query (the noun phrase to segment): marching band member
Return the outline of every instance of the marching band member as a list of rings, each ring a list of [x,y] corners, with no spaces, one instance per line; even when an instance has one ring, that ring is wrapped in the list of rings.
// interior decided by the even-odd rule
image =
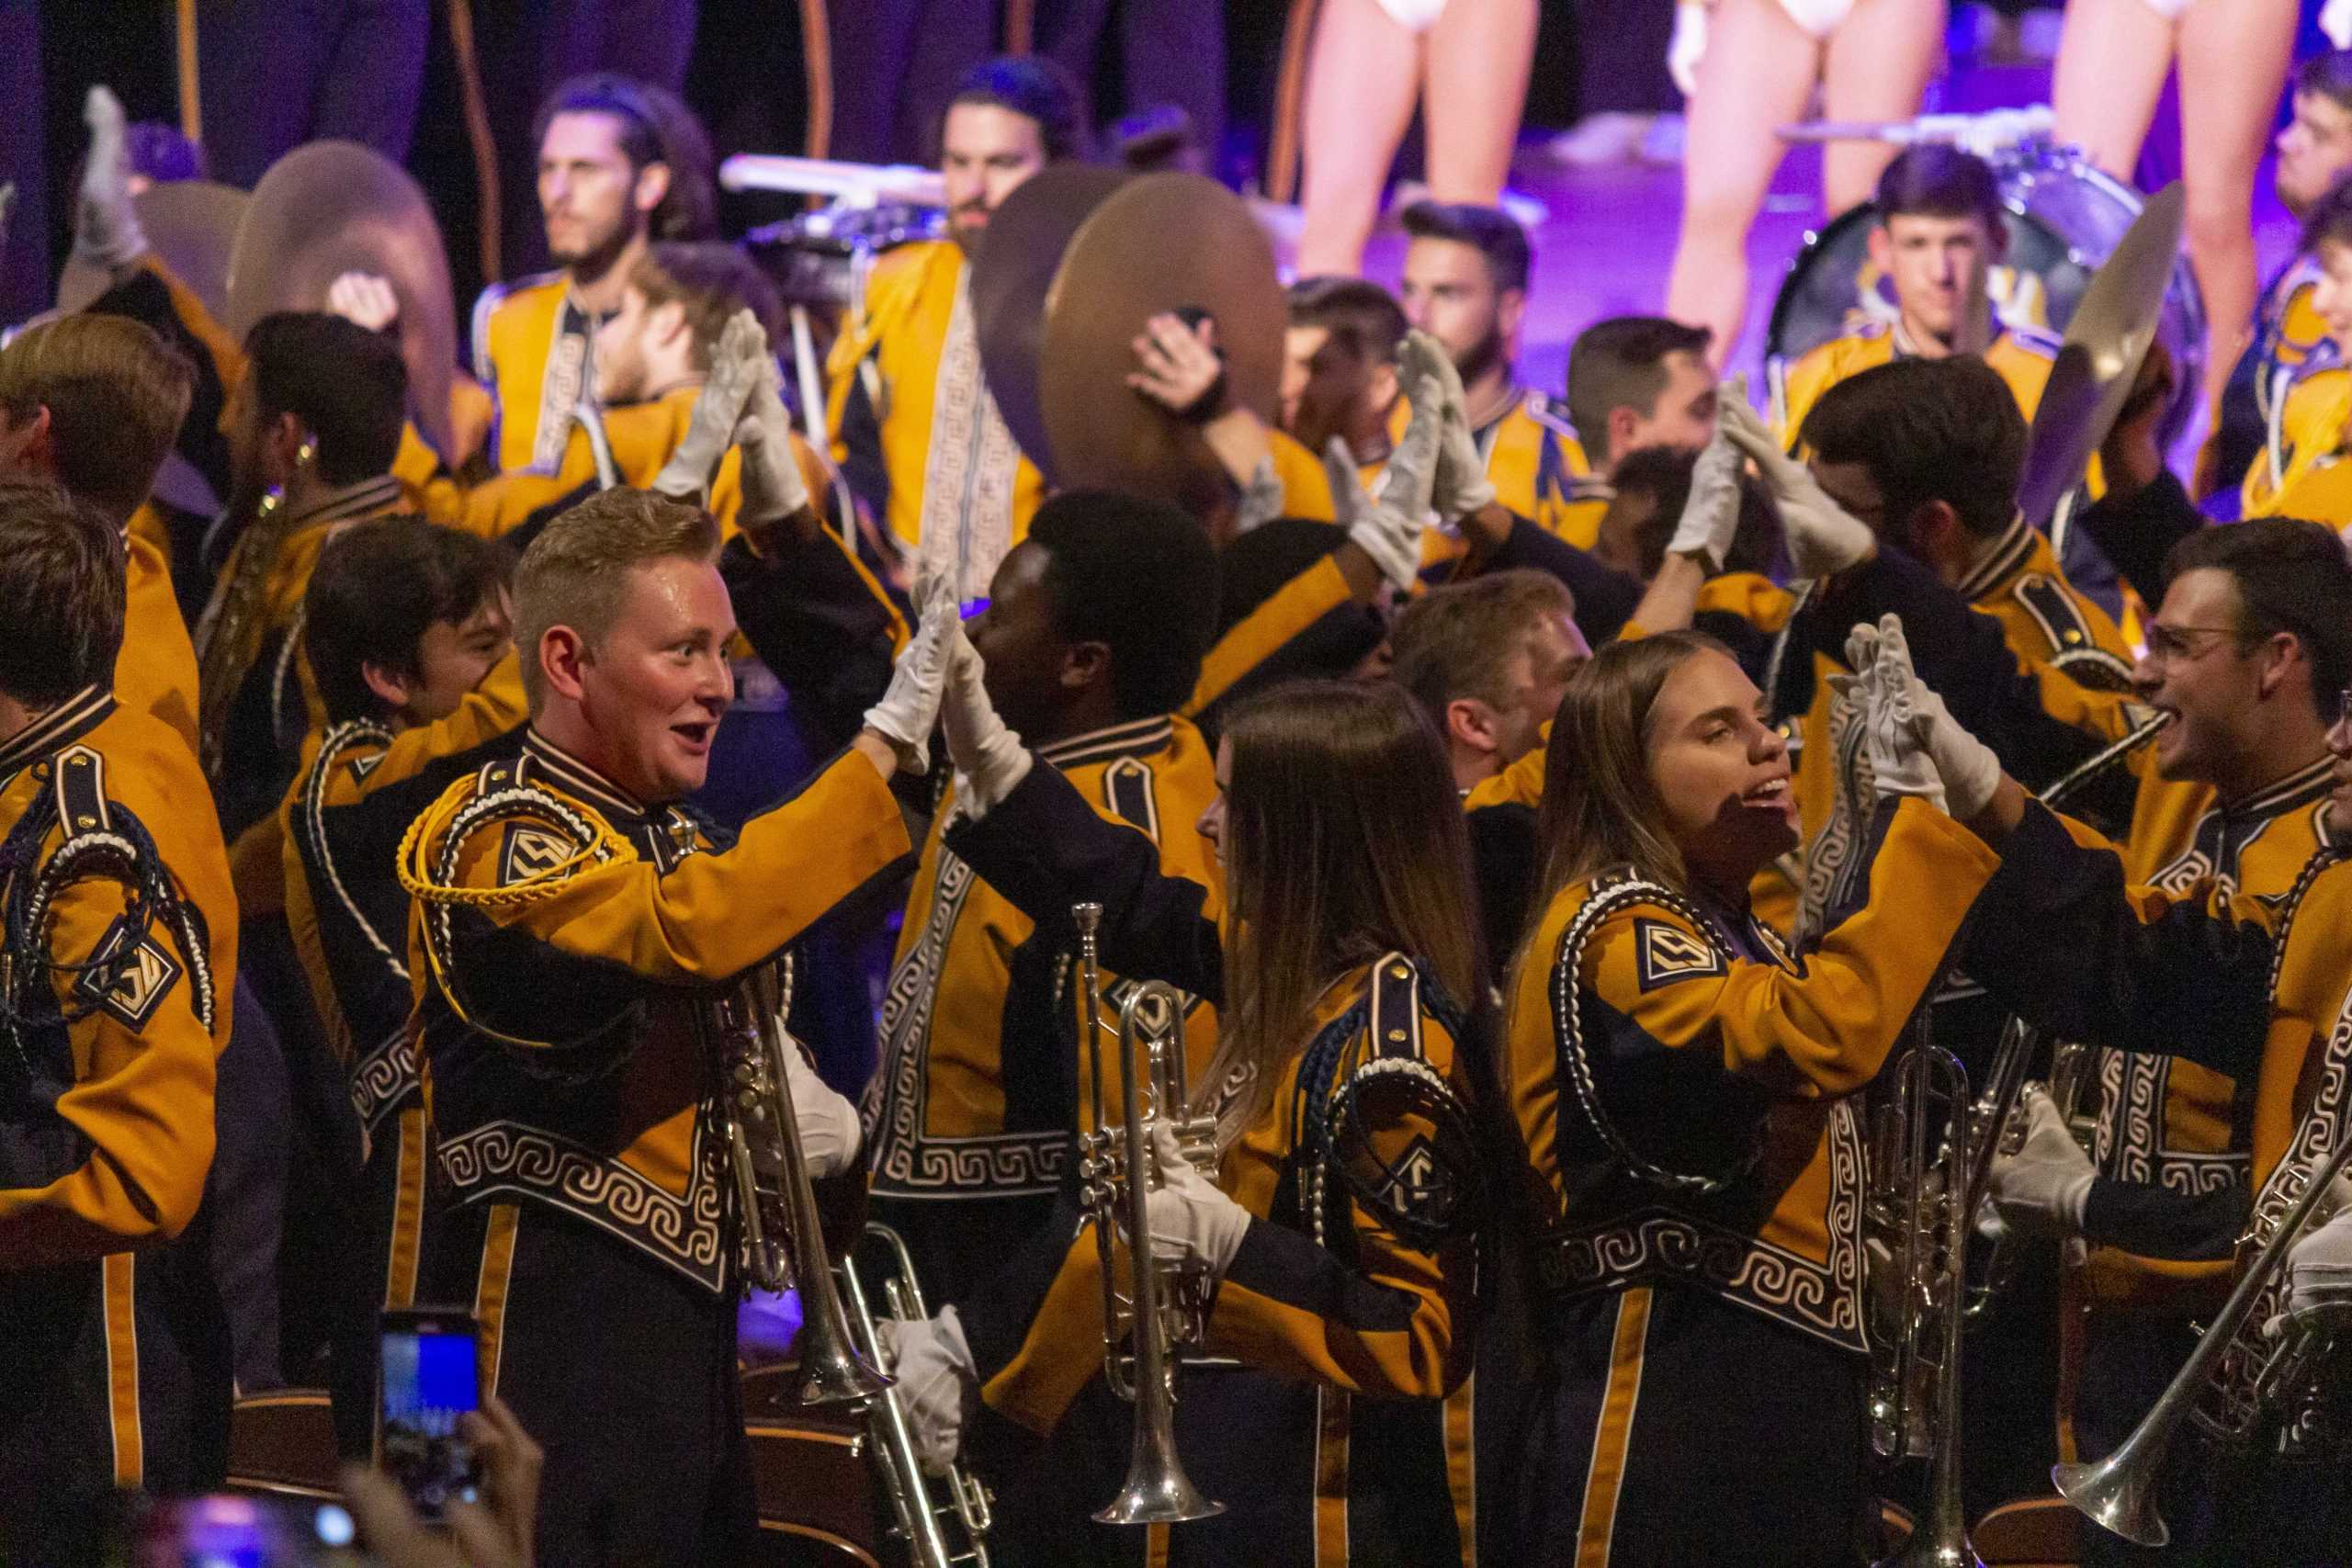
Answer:
[[[1383,287],[1353,276],[1313,276],[1291,285],[1280,394],[1282,429],[1310,453],[1321,454],[1338,441],[1358,468],[1360,481],[1370,487],[1401,434],[1391,431],[1396,404],[1413,389],[1404,385],[1397,352],[1409,328],[1404,310]]]
[[[1235,712],[1218,745],[1221,794],[1201,818],[1225,870],[1230,916],[1221,920],[1199,884],[1161,875],[1148,840],[1103,819],[1052,769],[1038,766],[987,705],[977,661],[967,659],[956,678],[949,742],[978,814],[951,828],[947,840],[1027,913],[1068,937],[1073,901],[1102,902],[1102,962],[1131,976],[1163,978],[1217,1003],[1225,1022],[1193,1108],[1217,1120],[1216,1180],[1191,1168],[1166,1132],[1157,1145],[1166,1183],[1150,1195],[1154,1253],[1202,1265],[1216,1281],[1204,1352],[1220,1359],[1180,1373],[1175,1438],[1190,1472],[1227,1512],[1170,1531],[1169,1562],[1182,1563],[1469,1562],[1465,1412],[1439,1404],[1465,1376],[1472,1328],[1471,1239],[1482,1182],[1465,1109],[1469,1016],[1484,988],[1461,812],[1434,732],[1403,693],[1380,685],[1308,682],[1252,701]],[[965,1391],[1023,1427],[1046,1432],[1100,1371],[1102,1325],[1095,1235],[1061,1226],[979,1294],[901,1334],[928,1447],[954,1450]]]
[[[611,72],[568,80],[557,87],[537,116],[532,140],[537,150],[537,189],[548,252],[558,270],[486,287],[473,309],[470,332],[475,378],[495,398],[496,412],[487,453],[492,471],[556,468],[562,462],[576,407],[595,396],[595,331],[620,306],[623,288],[651,242],[707,239],[711,226],[707,136],[683,104],[661,88]]]
[[[1566,409],[1590,468],[1589,475],[1570,488],[1568,506],[1557,530],[1568,544],[1590,550],[1613,491],[1610,482],[1617,461],[1635,450],[1660,446],[1696,452],[1708,442],[1714,423],[1717,390],[1708,355],[1709,333],[1660,317],[1611,317],[1585,328],[1571,345],[1566,378]]]
[[[0,1556],[27,1563],[96,1564],[106,1506],[117,1488],[181,1489],[216,1484],[225,1458],[228,1351],[204,1330],[220,1310],[195,1241],[176,1242],[197,1216],[214,1154],[214,1063],[228,1037],[236,933],[227,868],[203,779],[183,738],[144,710],[117,703],[108,687],[124,626],[123,551],[118,521],[48,485],[0,484],[0,886],[8,964],[0,988],[8,1038],[0,1151],[0,1297],[9,1322],[9,1353],[0,1359],[0,1420],[14,1453],[0,1473]]]
[[[339,1438],[347,1456],[364,1456],[372,1432],[373,1347],[373,1309],[417,1303],[427,1179],[426,1118],[413,1042],[405,1030],[413,1003],[404,938],[408,897],[395,877],[391,851],[416,813],[456,779],[519,745],[526,705],[511,637],[510,562],[500,547],[409,516],[360,523],[322,547],[304,600],[303,645],[326,711],[326,730],[305,740],[303,764],[279,809],[288,932],[333,1058],[328,1069],[360,1135],[359,1164],[343,1190],[310,1194],[344,1222],[334,1230],[338,1257],[307,1260],[344,1287],[336,1294],[356,1318],[322,1312],[333,1330],[354,1333],[356,1344],[330,1336]],[[337,1140],[322,1129],[312,1146],[333,1146]]]
[[[1681,231],[1666,293],[1665,315],[1705,329],[1727,357],[1739,346],[1748,292],[1747,238],[1784,152],[1774,130],[1803,117],[1819,82],[1824,116],[1834,120],[1898,120],[1915,114],[1941,52],[1946,9],[1942,0],[1718,0],[1710,20],[1689,107]],[[1894,150],[1883,142],[1835,141],[1824,150],[1823,210],[1833,218],[1865,200]]]
[[[2205,400],[2216,404],[2245,340],[2258,293],[2251,213],[2254,185],[2292,56],[2299,11],[2292,0],[2072,0],[2052,77],[2054,142],[2084,149],[2103,171],[2129,185],[2168,73],[2178,72],[2182,125],[2198,128],[2181,138],[2181,163],[2187,199],[2186,241],[2207,321]]]
[[[1563,532],[1552,511],[1565,504],[1572,481],[1590,468],[1564,410],[1541,393],[1516,382],[1514,370],[1527,304],[1532,258],[1525,230],[1501,208],[1423,201],[1406,209],[1401,220],[1409,238],[1399,291],[1408,323],[1437,339],[1450,355],[1464,389],[1465,412],[1500,502],[1512,513]]]
[[[858,738],[798,795],[753,818],[726,848],[676,803],[703,782],[718,718],[732,691],[725,646],[733,630],[714,519],[695,508],[635,491],[615,489],[563,514],[533,542],[515,575],[514,619],[531,721],[519,751],[455,783],[409,827],[398,872],[412,897],[408,953],[438,1174],[447,1199],[424,1252],[435,1299],[470,1302],[481,1328],[481,1379],[546,1445],[548,1479],[537,1554],[549,1563],[730,1560],[752,1523],[734,1354],[732,1188],[722,1179],[706,1051],[694,1024],[695,993],[766,961],[825,909],[910,849],[888,777],[921,761],[944,682],[954,605],[940,593]],[[795,1051],[786,1053],[804,1145],[820,1176],[853,1169],[858,1137],[855,1112]]]
[[[1023,56],[989,61],[966,74],[942,122],[940,155],[952,239],[899,246],[881,257],[867,282],[862,315],[845,322],[829,357],[827,422],[844,479],[878,524],[887,545],[933,575],[949,574],[963,599],[978,598],[1044,498],[1043,478],[1016,446],[983,379],[968,285],[968,258],[995,208],[1047,164],[1084,156],[1088,135],[1075,85],[1051,62]]]
[[[2271,439],[2247,467],[2240,492],[2243,514],[2248,518],[2276,515],[2312,518],[2341,530],[2352,525],[2352,470],[2342,460],[2352,427],[2352,367],[2335,364],[2305,376],[2283,392]],[[2352,181],[2323,196],[2304,220],[2302,249],[2316,269],[2308,288],[2308,303],[2340,355],[2352,342]]]
[[[1875,188],[1878,220],[1869,236],[1870,263],[1892,288],[1897,314],[1893,323],[1872,323],[1809,350],[1792,364],[1775,360],[1769,367],[1773,419],[1792,450],[1812,408],[1828,388],[1870,367],[1902,358],[1940,358],[1961,353],[1975,354],[2001,375],[2027,423],[2032,421],[2059,345],[2054,335],[1994,317],[1984,293],[1987,273],[2003,260],[2009,236],[1997,177],[1983,159],[1958,149],[1930,144],[1906,149],[1886,166]]]

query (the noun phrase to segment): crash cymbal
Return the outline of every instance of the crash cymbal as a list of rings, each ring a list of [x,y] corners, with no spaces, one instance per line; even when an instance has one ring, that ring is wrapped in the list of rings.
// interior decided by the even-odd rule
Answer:
[[[1038,389],[1046,298],[1074,234],[1112,193],[1135,176],[1122,170],[1067,163],[1050,166],[1024,181],[990,216],[972,255],[969,288],[985,380],[1002,417],[1024,454],[1051,481],[1057,475]]]
[[[208,181],[175,181],[154,184],[132,197],[133,209],[154,251],[175,276],[193,291],[217,319],[225,316],[228,276],[236,229],[252,198],[242,189]],[[109,288],[111,280],[105,269],[70,259],[60,276],[57,310],[68,313],[84,310]]]
[[[2139,375],[2148,349],[2155,339],[2182,239],[2185,197],[2179,181],[2153,195],[2087,287],[2070,321],[2032,423],[2018,494],[2018,508],[2035,526],[2046,525],[2064,496],[2083,478],[2089,461],[2109,433]]]
[[[411,418],[438,451],[448,454],[451,441],[449,393],[457,355],[453,301],[443,236],[421,189],[405,171],[368,147],[345,141],[322,141],[297,147],[266,171],[239,227],[230,274],[227,325],[240,339],[261,316],[280,310],[323,310],[333,279],[347,270],[372,272],[390,280],[399,302],[398,331],[409,373]]]
[[[1271,244],[1244,200],[1213,180],[1191,174],[1165,173],[1137,177],[1102,203],[1072,240],[1046,304],[1040,392],[1056,482],[1064,488],[1108,487],[1178,500],[1195,496],[1216,465],[1197,430],[1125,385],[1136,365],[1133,342],[1153,314],[1199,310],[1214,319],[1233,402],[1274,423],[1288,310]]]

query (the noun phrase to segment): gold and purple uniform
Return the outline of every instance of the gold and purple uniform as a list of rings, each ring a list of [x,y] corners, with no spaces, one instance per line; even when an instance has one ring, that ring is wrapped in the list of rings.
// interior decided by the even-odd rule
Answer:
[[[0,1478],[0,1555],[23,1563],[75,1561],[96,1551],[96,1506],[119,1487],[170,1489],[217,1483],[229,1388],[224,1349],[194,1332],[212,1288],[205,1261],[175,1242],[198,1213],[213,1153],[215,1061],[229,1032],[236,932],[222,849],[193,753],[165,724],[92,686],[48,710],[0,747],[0,914],[5,914],[7,962],[0,967],[6,1092],[0,1116],[0,1304],[8,1324],[8,1353],[0,1359],[0,1426],[16,1455]]]
[[[735,1495],[743,1445],[731,1329],[738,1216],[718,1128],[719,1070],[697,1028],[702,996],[774,956],[829,908],[910,850],[896,798],[865,756],[846,753],[795,796],[750,819],[731,844],[676,805],[646,803],[533,731],[518,753],[457,782],[413,824],[401,847],[401,878],[412,895],[408,955],[440,1198],[425,1248],[435,1299],[469,1303],[480,1324],[482,1386],[502,1395],[548,1450],[539,1551],[545,1561],[731,1561],[751,1504]]]
[[[1070,1172],[1073,1134],[1092,1123],[1092,1100],[1069,1010],[1071,953],[1052,929],[1043,931],[944,842],[958,807],[953,789],[942,799],[922,850],[882,1010],[879,1061],[863,1103],[874,1213],[907,1237],[927,1292],[952,1300],[985,1279],[1051,1213],[1054,1196]],[[1157,846],[1160,874],[1197,883],[1217,907],[1223,880],[1195,822],[1217,793],[1210,749],[1190,721],[1164,716],[1121,724],[1037,749],[1039,762],[1057,768],[1105,819],[1136,830]],[[1187,1014],[1187,1054],[1196,1073],[1215,1048],[1216,1010],[1197,1004]],[[1115,1019],[1120,982],[1105,976],[1105,1005]]]
[[[587,310],[573,296],[568,273],[557,270],[486,287],[473,307],[470,331],[474,378],[489,394],[495,410],[485,448],[493,472],[537,468],[552,470],[561,461],[576,408],[594,401],[594,339],[604,318]]]
[[[877,260],[867,284],[862,314],[846,322],[829,357],[828,426],[843,478],[880,524],[887,545],[903,558],[956,574],[962,598],[983,597],[997,564],[1023,536],[1045,491],[1043,477],[1020,452],[982,378],[965,254],[953,242],[936,241],[898,246]]]
[[[115,670],[114,689],[119,702],[148,712],[185,739],[193,757],[198,750],[198,663],[189,632],[175,595],[167,549],[159,548],[139,521],[155,516],[152,506],[142,506],[126,533],[126,610],[123,641]]]
[[[1827,389],[1866,370],[1914,354],[1900,326],[1877,323],[1815,346],[1792,363],[1775,362],[1770,368],[1772,416],[1784,446],[1794,450],[1806,416]],[[2035,415],[2059,347],[2058,338],[2039,329],[2002,324],[1981,357],[2006,381],[2029,425]]]
[[[2340,530],[2352,524],[2352,475],[2344,460],[2347,425],[2352,423],[2352,369],[2331,367],[2317,372],[2294,384],[2271,421],[2269,439],[2249,467],[2240,489],[2242,517],[2290,516],[2322,522]]]
[[[1577,481],[1590,476],[1590,464],[1562,406],[1532,389],[1515,388],[1499,411],[1472,432],[1499,503],[1518,516],[1527,518],[1581,548],[1590,549],[1597,536],[1598,513],[1576,506]],[[1400,397],[1392,407],[1388,423],[1391,442],[1401,442],[1412,413],[1408,400]]]

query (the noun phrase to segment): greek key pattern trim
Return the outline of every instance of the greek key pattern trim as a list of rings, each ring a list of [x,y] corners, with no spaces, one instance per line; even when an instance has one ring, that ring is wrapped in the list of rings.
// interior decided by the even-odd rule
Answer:
[[[1819,1264],[1747,1235],[1654,1207],[1604,1225],[1555,1231],[1541,1241],[1537,1262],[1539,1280],[1547,1290],[1567,1296],[1611,1292],[1654,1281],[1675,1280],[1700,1288],[1847,1349],[1864,1349],[1858,1278],[1841,1280],[1833,1267]]]
[[[475,1201],[502,1193],[526,1193],[599,1226],[714,1292],[725,1290],[727,1271],[721,1244],[720,1188],[698,1119],[691,1157],[688,1194],[681,1201],[622,1163],[544,1130],[503,1121],[488,1123],[438,1145],[439,1164],[461,1201]]]

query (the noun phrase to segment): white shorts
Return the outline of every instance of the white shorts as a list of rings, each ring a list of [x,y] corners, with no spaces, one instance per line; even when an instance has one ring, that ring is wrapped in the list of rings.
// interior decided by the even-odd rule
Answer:
[[[1857,0],[1779,0],[1781,6],[1799,28],[1816,39],[1826,39],[1840,27],[1853,10]]]
[[[1376,0],[1380,6],[1396,24],[1413,34],[1427,32],[1433,27],[1445,8],[1447,0]]]
[[[2153,11],[2167,21],[2177,20],[2196,0],[2143,0],[2144,4]]]

